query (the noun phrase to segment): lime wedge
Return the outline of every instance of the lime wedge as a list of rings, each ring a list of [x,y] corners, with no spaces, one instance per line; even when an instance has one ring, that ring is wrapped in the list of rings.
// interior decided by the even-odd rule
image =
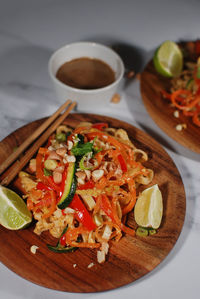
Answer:
[[[0,187],[0,224],[6,228],[8,229],[15,230],[21,229],[27,226],[32,220],[32,216],[25,203],[21,197],[13,191],[5,187],[1,186]]]
[[[142,227],[151,227],[155,229],[156,229],[160,226],[162,218],[163,212],[163,208],[162,195],[157,184],[142,191],[139,195],[135,206],[134,213],[135,220],[138,225]]]
[[[156,51],[153,58],[154,66],[158,73],[166,77],[178,77],[180,74],[182,70],[183,66],[183,56],[181,51],[179,47],[175,42],[171,41],[164,41]]]

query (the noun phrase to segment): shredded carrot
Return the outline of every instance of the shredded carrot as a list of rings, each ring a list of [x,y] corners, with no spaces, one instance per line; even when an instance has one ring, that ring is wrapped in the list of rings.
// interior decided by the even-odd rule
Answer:
[[[194,84],[192,88],[188,89],[188,83],[187,84],[185,88],[179,89],[176,90],[171,93],[169,93],[164,90],[161,91],[162,97],[170,101],[173,105],[176,108],[185,116],[189,118],[191,118],[193,124],[199,127],[200,127],[199,113],[200,101],[200,80],[198,77],[197,73],[198,65],[196,65],[190,79],[188,80],[194,82]],[[182,80],[181,78],[180,76],[180,80]]]
[[[101,244],[99,243],[94,243],[82,242],[68,241],[68,245],[75,247],[81,247],[93,249],[91,248],[99,248]]]
[[[130,194],[132,195],[129,195],[130,199],[129,203],[122,209],[122,215],[126,215],[127,214],[131,211],[132,211],[135,205],[136,201],[136,191],[135,191]]]
[[[74,228],[67,230],[66,235],[65,233],[66,239],[66,243],[71,246],[79,247],[96,248],[97,248],[101,245],[98,243],[80,242],[77,242],[77,237],[83,233],[89,232],[83,227],[76,227],[78,228]]]
[[[49,154],[49,150],[47,148],[41,147],[40,147],[38,151],[39,154],[44,155]]]
[[[108,181],[106,177],[104,175],[96,184],[96,186],[95,184],[96,189],[101,189],[101,190],[105,188],[107,184]]]
[[[194,124],[195,124],[200,127],[200,110],[198,111],[196,111],[193,116],[193,120]]]
[[[43,218],[45,219],[51,216],[56,209],[56,196],[54,191],[50,191],[51,201],[52,201],[47,213],[43,214],[42,217]]]
[[[126,226],[123,224],[121,224],[121,227],[122,231],[133,237],[135,236],[135,230]]]
[[[192,121],[196,126],[200,126],[199,116],[200,98],[200,87],[196,94],[191,93],[191,91],[183,89],[179,89],[173,92],[170,97],[171,103],[178,109],[187,117],[191,117]]]

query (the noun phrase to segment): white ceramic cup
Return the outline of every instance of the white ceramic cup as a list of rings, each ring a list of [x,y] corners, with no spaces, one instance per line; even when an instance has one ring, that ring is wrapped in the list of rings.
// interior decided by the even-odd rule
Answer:
[[[65,46],[57,50],[50,58],[48,67],[50,76],[52,80],[57,96],[61,103],[63,103],[68,99],[70,99],[77,102],[77,108],[81,110],[85,110],[93,108],[103,107],[109,104],[113,96],[117,91],[119,87],[119,84],[124,74],[124,65],[122,60],[119,55],[110,48],[106,46],[97,43],[91,42],[77,42]],[[115,81],[111,84],[105,87],[101,88],[88,90],[84,89],[80,89],[72,87],[63,83],[56,78],[56,74],[59,68],[66,62],[80,57],[85,57],[98,59],[103,61],[111,67],[115,74]]]

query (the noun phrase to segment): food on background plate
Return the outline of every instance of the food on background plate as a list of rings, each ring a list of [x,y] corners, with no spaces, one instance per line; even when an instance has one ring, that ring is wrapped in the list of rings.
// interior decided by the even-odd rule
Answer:
[[[45,230],[58,240],[56,246],[47,243],[48,248],[55,252],[71,252],[81,247],[97,249],[97,259],[99,263],[104,262],[110,246],[110,240],[118,242],[124,233],[135,236],[135,230],[125,224],[127,214],[133,210],[138,196],[138,186],[147,185],[153,180],[153,170],[148,169],[144,166],[148,158],[147,153],[140,149],[136,148],[129,138],[125,130],[110,128],[107,123],[92,124],[83,122],[73,130],[65,125],[58,127],[56,133],[50,137],[46,146],[39,148],[36,158],[31,160],[27,171],[20,171],[18,180],[27,200],[27,207],[33,213],[33,217],[37,221],[34,232],[39,235]],[[148,224],[154,231],[153,222]]]
[[[190,119],[195,126],[200,127],[200,40],[197,40],[195,43],[191,42],[181,44],[177,46],[183,54],[184,62],[182,71],[176,76],[171,76],[173,77],[170,81],[170,86],[169,90],[162,90],[162,97],[168,100],[170,105],[174,108],[174,117],[178,118],[182,115]],[[176,131],[180,131],[187,128],[185,123],[176,125]],[[169,46],[168,51],[168,59],[171,55],[170,52],[171,50]],[[157,71],[162,74],[157,67],[154,59],[154,64]]]

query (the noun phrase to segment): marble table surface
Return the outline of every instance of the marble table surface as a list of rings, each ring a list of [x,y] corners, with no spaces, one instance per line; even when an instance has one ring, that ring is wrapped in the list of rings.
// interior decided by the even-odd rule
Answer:
[[[165,40],[199,39],[199,20],[200,2],[196,0],[188,0],[164,1],[153,0],[97,1],[93,0],[77,1],[61,1],[45,0],[41,1],[9,0],[0,0],[0,128],[0,136],[1,140],[13,131],[29,122],[49,115],[54,112],[60,103],[54,92],[48,73],[47,67],[48,61],[53,51],[65,44],[78,41],[95,41],[111,46],[123,46],[127,50],[123,57],[127,67],[140,72],[151,56],[157,46]],[[67,298],[73,299],[92,298],[152,298],[156,299],[175,298],[197,298],[200,291],[199,274],[200,259],[199,257],[200,239],[200,156],[181,146],[166,135],[154,122],[148,114],[143,104],[140,93],[138,80],[134,79],[128,82],[124,82],[120,103],[85,111],[86,112],[108,115],[128,122],[152,135],[165,149],[174,161],[181,175],[185,188],[187,204],[185,222],[180,236],[172,251],[156,269],[144,277],[131,284],[109,292],[86,294],[65,293],[43,288],[23,279],[0,263],[0,298],[9,299],[24,298],[52,298],[56,299]]]

